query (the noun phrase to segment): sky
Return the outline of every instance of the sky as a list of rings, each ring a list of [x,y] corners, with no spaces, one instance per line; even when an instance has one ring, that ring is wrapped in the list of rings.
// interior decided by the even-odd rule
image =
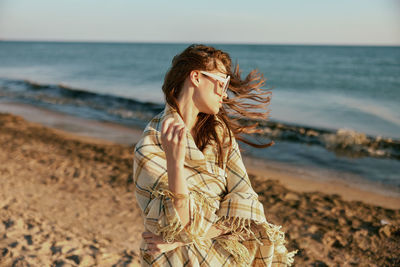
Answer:
[[[0,40],[71,41],[134,42],[225,43],[270,44],[322,44],[345,45],[400,45],[400,0],[258,0],[227,1],[221,0],[186,1],[182,0],[154,0],[150,1],[122,0],[0,0]]]

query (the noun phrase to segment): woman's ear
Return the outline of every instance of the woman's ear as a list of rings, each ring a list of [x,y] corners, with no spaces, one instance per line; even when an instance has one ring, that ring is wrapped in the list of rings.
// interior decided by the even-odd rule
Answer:
[[[200,79],[199,75],[200,77],[200,72],[196,70],[194,70],[190,72],[190,79],[194,86],[198,87],[199,86],[200,80],[198,79]]]

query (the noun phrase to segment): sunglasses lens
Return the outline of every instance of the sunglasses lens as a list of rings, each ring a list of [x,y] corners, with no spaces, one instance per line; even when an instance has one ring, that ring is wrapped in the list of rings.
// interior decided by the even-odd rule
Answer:
[[[226,93],[230,83],[230,77],[228,74],[227,78],[224,78],[220,76],[210,73],[209,73],[205,71],[201,71],[201,73],[214,79],[218,81],[219,81],[219,83],[223,81],[223,86],[222,93]]]
[[[230,76],[228,76],[225,86],[223,90],[224,93],[228,91],[227,90],[229,86],[230,82]]]

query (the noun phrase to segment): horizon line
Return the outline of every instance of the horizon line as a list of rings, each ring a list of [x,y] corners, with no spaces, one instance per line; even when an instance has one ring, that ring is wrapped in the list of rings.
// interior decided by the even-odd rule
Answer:
[[[400,44],[374,44],[352,43],[295,43],[273,42],[268,43],[262,42],[259,43],[255,42],[229,42],[201,41],[203,42],[195,41],[165,41],[157,40],[159,41],[133,40],[78,40],[64,39],[66,40],[58,39],[16,39],[0,38],[0,42],[42,42],[77,43],[105,43],[126,44],[130,43],[135,44],[205,44],[230,45],[279,45],[308,46],[352,46],[375,47],[400,47]]]

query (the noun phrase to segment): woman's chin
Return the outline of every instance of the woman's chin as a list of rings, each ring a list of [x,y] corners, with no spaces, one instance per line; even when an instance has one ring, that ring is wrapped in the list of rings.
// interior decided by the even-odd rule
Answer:
[[[219,113],[221,107],[217,107],[214,111],[213,114],[215,115]]]
[[[220,109],[220,106],[214,106],[216,107],[211,107],[207,108],[207,110],[202,113],[204,113],[212,115],[218,114]]]

